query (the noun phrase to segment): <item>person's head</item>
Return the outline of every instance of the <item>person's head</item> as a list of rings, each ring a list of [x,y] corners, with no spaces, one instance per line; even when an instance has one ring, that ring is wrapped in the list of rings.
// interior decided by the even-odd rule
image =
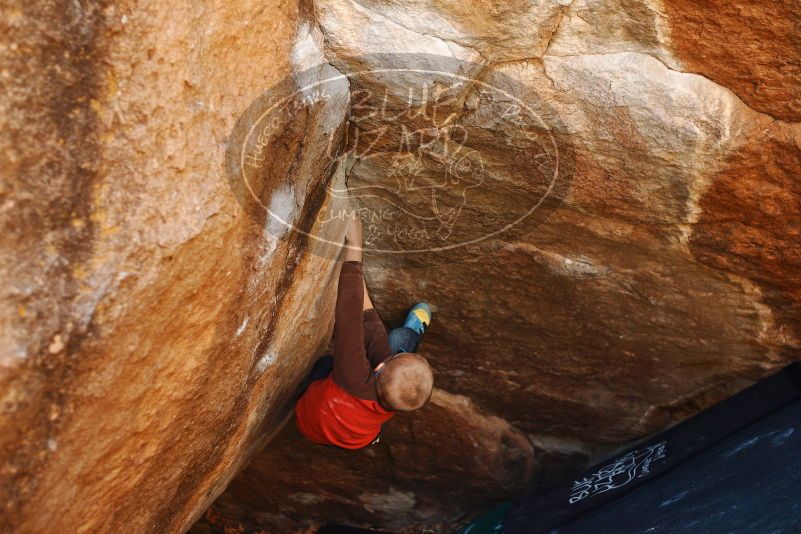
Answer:
[[[381,367],[376,377],[377,394],[382,406],[391,411],[408,412],[421,408],[430,400],[433,389],[433,374],[430,366],[426,359],[416,353],[400,353],[387,360]]]

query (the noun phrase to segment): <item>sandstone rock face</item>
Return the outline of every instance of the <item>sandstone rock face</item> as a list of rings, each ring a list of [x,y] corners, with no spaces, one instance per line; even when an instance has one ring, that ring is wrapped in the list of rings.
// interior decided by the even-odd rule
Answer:
[[[801,47],[798,41],[801,24],[797,3],[791,0],[750,2],[746,3],[715,1],[701,3],[683,0],[666,0],[662,8],[672,40],[675,54],[687,71],[699,73],[730,89],[748,105],[758,111],[784,121],[799,122],[801,118]]]
[[[787,1],[582,0],[529,2],[350,0],[185,3],[52,1],[2,7],[2,219],[3,223],[0,392],[0,532],[184,532],[222,494],[193,530],[214,533],[229,528],[283,532],[335,522],[399,530],[447,530],[500,500],[522,493],[538,477],[543,481],[676,421],[801,356],[801,97],[801,7]],[[329,339],[337,267],[334,260],[346,185],[366,223],[368,284],[384,319],[397,323],[411,303],[425,298],[436,315],[421,350],[435,368],[438,390],[430,407],[391,420],[379,445],[353,454],[302,441],[287,418],[297,386]],[[302,85],[331,90],[305,96],[302,108],[285,110],[268,132],[265,89],[301,83],[288,75],[302,73]],[[256,149],[241,159],[230,156],[238,144]],[[250,163],[252,181],[232,180]]]
[[[250,533],[261,530],[286,532],[319,524],[320,517],[332,522],[378,524],[392,530],[402,529],[418,523],[446,529],[468,511],[523,491],[533,472],[532,447],[526,436],[501,419],[480,413],[468,398],[436,390],[428,408],[404,418],[396,418],[393,425],[386,425],[380,445],[354,452],[329,448],[323,452],[298,434],[293,425],[288,425],[233,483],[216,502],[193,532],[213,532],[227,528],[238,529],[240,522]]]
[[[433,304],[436,318],[421,350],[434,364],[439,389],[466,397],[483,414],[504,419],[531,442],[545,479],[679,420],[801,356],[799,323],[801,125],[797,122],[800,7],[789,2],[707,3],[638,0],[519,3],[468,3],[317,0],[315,11],[324,34],[327,60],[349,76],[352,99],[348,185],[368,222],[368,283],[386,320],[399,321],[408,305],[423,298]],[[441,488],[443,450],[461,427],[432,421],[426,432],[415,431],[430,416],[425,410],[410,422],[396,419],[381,445],[356,457],[301,444],[291,428],[259,455],[210,511],[199,532],[241,524],[270,531],[335,521],[395,530],[429,528],[447,531],[471,513],[485,493],[455,484]],[[509,227],[510,216],[539,201],[546,170],[535,159],[555,154],[536,141],[547,129],[567,180],[534,225],[484,236],[478,244],[430,256],[431,249],[468,241],[486,228]],[[450,213],[447,237],[422,221],[428,193],[445,182],[434,202],[441,213]],[[413,485],[404,464],[409,446],[419,451]],[[420,224],[404,236],[395,228],[400,213]],[[439,121],[421,112],[423,99],[449,119]],[[407,76],[392,74],[409,62],[409,54],[421,55]],[[430,247],[425,253],[395,254],[419,244],[420,236]],[[293,476],[274,472],[283,457],[290,459]],[[533,113],[510,112],[514,101],[532,107]],[[462,504],[454,507],[450,491],[463,491]],[[359,499],[378,486],[381,499]],[[402,113],[408,95],[414,112]],[[455,160],[471,164],[454,170]],[[438,62],[427,54],[449,57]]]
[[[0,356],[0,532],[177,532],[187,529],[284,418],[294,390],[330,327],[334,266],[325,256],[309,254],[302,234],[272,231],[248,217],[229,189],[222,162],[227,138],[239,116],[265,88],[310,62],[320,63],[319,34],[297,2],[216,2],[201,4],[48,1],[6,3],[2,9],[2,226],[2,352]],[[297,126],[271,142],[264,165],[283,166],[283,180],[263,195],[300,227],[310,229],[320,208],[306,191],[333,178],[318,147],[346,116],[347,100],[312,106]],[[339,118],[323,125],[320,116]]]

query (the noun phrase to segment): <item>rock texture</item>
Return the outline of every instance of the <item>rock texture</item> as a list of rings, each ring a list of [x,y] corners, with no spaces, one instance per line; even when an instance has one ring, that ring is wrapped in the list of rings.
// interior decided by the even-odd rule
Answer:
[[[674,53],[687,71],[701,74],[730,89],[750,107],[784,121],[801,122],[801,46],[798,41],[801,24],[797,4],[791,0],[734,3],[715,0],[701,3],[682,0],[668,0],[662,3],[672,41]]]
[[[688,416],[801,355],[799,322],[801,125],[797,122],[800,8],[789,2],[716,3],[632,0],[489,4],[429,2],[317,0],[316,13],[325,37],[326,57],[343,72],[401,68],[411,54],[438,54],[450,57],[425,75],[394,76],[383,72],[351,76],[353,157],[347,182],[374,228],[368,230],[375,252],[368,258],[368,282],[386,319],[400,321],[406,305],[423,298],[434,304],[435,320],[421,350],[436,366],[438,387],[469,398],[479,411],[502,418],[529,438],[547,481],[567,469]],[[286,433],[261,454],[211,510],[203,527],[301,528],[329,520],[392,529],[449,529],[476,509],[469,497],[455,510],[434,481],[404,485],[405,474],[394,467],[410,442],[423,450],[416,460],[435,474],[443,470],[440,444],[447,444],[454,427],[432,423],[430,433],[394,432],[408,423],[400,421],[366,463],[326,450],[308,449]],[[449,239],[457,241],[506,222],[503,217],[535,202],[541,193],[532,155],[537,148],[528,133],[544,129],[551,132],[570,177],[561,194],[532,228],[488,237],[452,262],[386,252],[412,248],[382,215],[392,208],[416,215],[429,200],[409,183],[430,188],[452,174],[471,183]],[[436,89],[447,86],[444,110],[462,129],[463,137],[443,139],[444,124],[404,146],[419,162],[397,164],[393,150],[408,132],[420,132],[428,118],[420,113],[400,114],[407,96],[425,85],[428,103],[437,103]],[[379,482],[388,513],[355,498]],[[470,150],[471,171],[452,173],[454,146]],[[300,476],[276,476],[270,468],[287,456]],[[537,114],[507,116],[515,98],[533,107]],[[453,186],[438,198],[438,206],[457,207]],[[389,102],[390,118],[375,113],[377,102]],[[382,132],[366,152],[359,150],[374,132]],[[432,501],[440,512],[425,515]]]
[[[334,266],[324,255],[310,254],[303,234],[270,232],[247,216],[229,189],[222,163],[226,140],[238,116],[264,89],[310,61],[317,62],[307,12],[295,2],[216,2],[201,4],[45,1],[4,3],[2,10],[2,225],[2,352],[0,356],[0,532],[178,532],[188,529],[248,458],[283,420],[296,386],[330,327]],[[315,105],[273,144],[264,165],[284,166],[282,182],[265,191],[300,228],[312,228],[320,199],[305,192],[333,178],[320,153],[330,132],[314,119],[324,113],[345,119],[346,101]],[[343,230],[329,224],[324,231],[339,239]]]
[[[503,498],[525,492],[541,465],[542,481],[679,420],[801,356],[801,75],[801,8],[792,1],[587,0],[530,2],[347,0],[189,3],[48,1],[3,5],[0,65],[3,175],[0,214],[3,226],[0,385],[0,531],[183,532],[221,495],[193,530],[205,532],[307,529],[331,521],[389,529],[446,531]],[[340,212],[346,184],[366,222],[368,283],[385,320],[397,322],[412,301],[431,301],[436,319],[421,348],[436,369],[438,391],[432,404],[420,413],[392,420],[380,445],[354,454],[309,445],[285,423],[296,388],[330,333],[336,251],[323,245],[341,240]],[[262,120],[263,91],[303,70],[309,87],[337,77],[329,94],[311,94],[270,133],[246,137]],[[231,177],[230,145],[249,139],[257,148],[251,190]]]
[[[344,523],[380,524],[391,530],[407,528],[411,525],[425,524],[445,529],[476,509],[523,491],[533,472],[532,447],[526,436],[501,419],[479,413],[468,398],[435,390],[431,403],[426,409],[387,425],[379,446],[349,453],[331,448],[322,450],[301,437],[289,424],[231,485],[192,532],[212,532],[243,527],[246,532],[267,531],[288,532],[318,525],[321,520]]]

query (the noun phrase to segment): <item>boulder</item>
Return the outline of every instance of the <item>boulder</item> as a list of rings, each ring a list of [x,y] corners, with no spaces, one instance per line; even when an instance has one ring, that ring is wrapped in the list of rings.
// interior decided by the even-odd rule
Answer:
[[[177,532],[187,530],[252,454],[283,421],[297,385],[330,330],[336,271],[331,255],[312,254],[304,234],[271,224],[272,218],[246,211],[233,193],[223,165],[226,143],[240,115],[266,88],[322,59],[319,32],[296,2],[250,2],[192,4],[48,1],[4,6],[2,20],[3,137],[2,142],[2,346],[0,374],[0,531],[7,532]],[[262,167],[273,166],[281,180],[263,188],[262,199],[299,229],[311,230],[322,207],[320,196],[307,194],[337,177],[328,159],[321,157],[325,141],[344,121],[348,99],[315,104],[268,144]],[[343,226],[328,225],[321,231],[341,240]]]
[[[303,531],[331,521],[397,531],[450,530],[498,502],[558,479],[615,449],[689,416],[801,356],[801,144],[800,7],[787,1],[582,0],[492,3],[419,0],[214,1],[202,4],[46,1],[2,7],[2,144],[0,368],[0,531],[138,532]],[[315,446],[298,436],[290,417],[298,386],[329,341],[347,197],[365,222],[367,283],[382,317],[392,327],[418,299],[431,302],[435,319],[420,349],[435,368],[437,391],[429,407],[390,420],[380,443],[357,453]]]
[[[347,183],[365,219],[367,282],[387,323],[398,324],[410,304],[423,299],[433,304],[434,320],[420,350],[433,364],[439,389],[468,398],[477,410],[505,421],[530,440],[545,483],[704,408],[801,356],[799,290],[801,129],[795,109],[800,77],[796,75],[800,11],[788,3],[714,3],[582,0],[497,6],[472,1],[455,7],[440,2],[318,0],[316,7],[329,61],[349,77],[352,99]],[[395,530],[405,528],[450,531],[466,517],[498,501],[489,496],[475,507],[472,499],[488,490],[460,486],[462,505],[454,512],[441,455],[461,428],[448,418],[420,433],[422,414],[386,424],[390,436],[372,451],[350,456],[303,444],[283,435],[260,454],[211,510],[202,527],[304,528],[330,521]],[[404,483],[407,446],[422,449],[415,484]],[[292,458],[290,469],[303,475],[275,474],[281,458]],[[508,495],[507,486],[492,480],[494,497]],[[376,498],[358,499],[366,491]]]
[[[199,533],[242,529],[246,532],[273,531],[290,532],[315,528],[328,522],[376,526],[393,531],[419,528],[421,524],[444,529],[492,503],[522,492],[538,466],[533,460],[533,448],[527,437],[504,420],[481,413],[468,398],[436,389],[428,407],[406,417],[397,417],[386,426],[378,444],[358,451],[349,451],[315,445],[304,439],[290,423],[233,482],[191,531]]]

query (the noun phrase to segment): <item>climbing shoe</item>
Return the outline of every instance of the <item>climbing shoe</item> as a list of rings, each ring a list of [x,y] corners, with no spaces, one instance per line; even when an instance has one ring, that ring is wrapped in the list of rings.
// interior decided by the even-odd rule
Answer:
[[[431,310],[428,304],[424,302],[419,302],[412,307],[409,312],[403,326],[412,330],[422,335],[430,323],[432,315]]]

